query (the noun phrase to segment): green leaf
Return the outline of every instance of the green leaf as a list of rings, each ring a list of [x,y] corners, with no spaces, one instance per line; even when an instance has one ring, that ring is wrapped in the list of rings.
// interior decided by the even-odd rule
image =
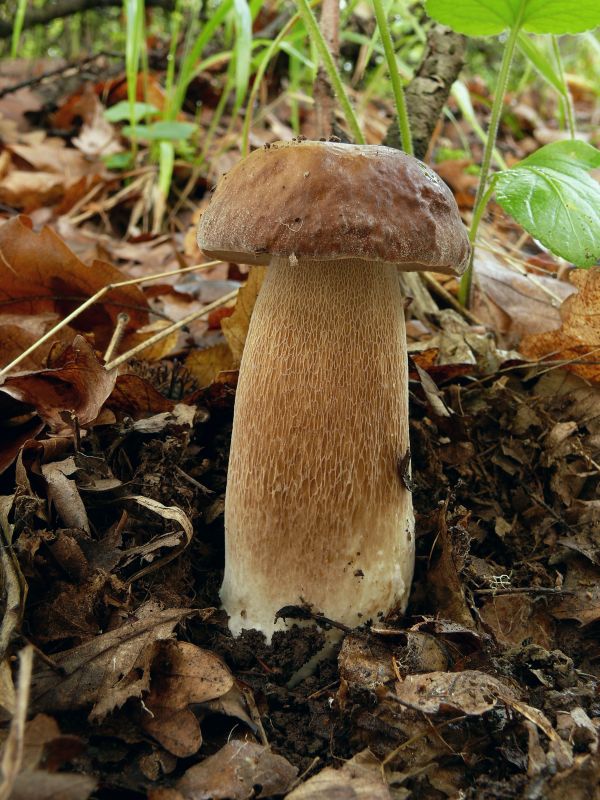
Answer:
[[[426,0],[426,10],[431,17],[459,32],[473,36],[483,36],[499,34],[508,28],[519,27],[531,33],[550,33],[554,34],[577,33],[594,28],[600,24],[600,2],[596,0]]]
[[[504,210],[512,216],[534,237],[556,254],[581,267],[594,265],[600,258],[600,184],[589,176],[588,170],[600,167],[600,151],[584,142],[569,140],[547,145],[508,170],[495,174],[496,199]]]
[[[107,168],[111,170],[124,170],[133,168],[135,165],[135,160],[131,152],[123,152],[109,155],[104,157],[103,160]]]
[[[127,126],[123,128],[123,134],[130,138],[135,138],[150,141],[171,141],[186,140],[196,131],[198,126],[193,123],[174,121],[160,121],[147,125],[143,125]]]
[[[252,46],[252,17],[246,0],[233,0],[233,7],[236,30],[236,38],[234,47],[235,57],[235,70],[236,108],[240,107],[245,97],[249,81]]]
[[[140,102],[134,102],[133,107],[126,101],[122,101],[105,110],[104,115],[108,121],[114,123],[124,121],[130,122],[133,113],[133,120],[136,122],[147,116],[152,116],[159,113],[159,109],[152,104]]]

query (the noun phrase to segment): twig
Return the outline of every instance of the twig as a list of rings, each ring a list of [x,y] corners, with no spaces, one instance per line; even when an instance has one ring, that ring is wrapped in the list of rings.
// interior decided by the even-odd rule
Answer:
[[[113,334],[104,355],[105,362],[108,362],[118,348],[122,340],[127,325],[130,319],[129,315],[125,312],[118,313],[117,322]]]
[[[485,326],[485,324],[471,311],[459,303],[456,297],[446,290],[444,286],[437,281],[429,272],[422,272],[421,275],[423,281],[431,292],[435,294],[467,320],[470,324]]]
[[[23,88],[28,88],[43,83],[48,82],[53,78],[58,76],[69,77],[69,73],[77,74],[86,66],[103,57],[122,59],[122,54],[108,51],[102,51],[92,56],[84,58],[77,62],[71,62],[60,67],[50,70],[31,78],[19,82],[10,86],[0,89],[0,98],[12,93],[16,92]],[[2,35],[0,32],[0,39]]]
[[[211,261],[181,269],[172,270],[157,274],[108,284],[93,295],[53,327],[10,363],[0,370],[0,378],[3,377],[29,355],[37,350],[40,346],[51,338],[59,331],[80,315],[84,311],[92,305],[96,303],[106,294],[115,289],[144,283],[153,280],[196,270],[206,269],[222,262],[219,261]]]
[[[121,365],[141,351],[162,340],[174,332],[184,327],[193,321],[207,315],[215,309],[234,299],[238,293],[237,288],[210,304],[203,308],[188,315],[184,318],[174,323],[148,339],[140,343],[122,355],[105,365],[105,369],[109,371]]]

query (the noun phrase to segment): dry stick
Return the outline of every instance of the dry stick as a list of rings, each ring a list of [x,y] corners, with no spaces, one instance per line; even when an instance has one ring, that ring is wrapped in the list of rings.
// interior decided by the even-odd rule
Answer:
[[[0,370],[0,378],[4,377],[6,374],[53,336],[89,307],[100,300],[107,293],[115,289],[147,282],[153,280],[197,270],[205,269],[223,262],[216,260],[181,269],[172,270],[157,274],[108,284],[102,288],[53,327],[10,363]]]
[[[108,371],[112,370],[147,348],[162,340],[172,333],[184,327],[193,321],[209,314],[210,312],[232,300],[239,294],[237,288],[199,310],[192,313],[146,340],[140,343],[133,348],[107,364],[103,367]]]
[[[118,348],[125,332],[125,329],[130,319],[129,315],[125,312],[118,313],[117,322],[113,334],[104,355],[104,361],[107,362],[111,359],[115,352]]]

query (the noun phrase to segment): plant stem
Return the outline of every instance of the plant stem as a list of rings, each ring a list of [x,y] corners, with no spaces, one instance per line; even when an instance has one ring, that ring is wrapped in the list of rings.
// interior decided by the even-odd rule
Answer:
[[[478,226],[485,207],[491,195],[487,190],[488,178],[507,86],[512,60],[520,29],[525,0],[521,0],[517,19],[506,43],[498,79],[496,91],[493,103],[481,168],[480,178],[473,213],[473,219],[469,233],[472,249],[468,267],[461,280],[458,295],[460,302],[469,308],[472,282],[474,255],[474,244]]]
[[[552,42],[553,52],[556,63],[557,70],[559,75],[562,86],[562,93],[566,114],[569,133],[571,139],[575,139],[575,123],[573,107],[571,95],[566,81],[563,64],[558,42],[558,37],[554,34],[551,38]]]
[[[365,145],[365,139],[357,118],[334,61],[311,8],[308,0],[296,0],[298,11],[304,23],[310,38],[314,43],[332,86],[340,104],[349,127],[356,143]]]
[[[395,101],[402,147],[407,154],[414,155],[411,132],[404,92],[396,61],[395,53],[388,23],[382,0],[372,0],[377,23],[384,50]]]

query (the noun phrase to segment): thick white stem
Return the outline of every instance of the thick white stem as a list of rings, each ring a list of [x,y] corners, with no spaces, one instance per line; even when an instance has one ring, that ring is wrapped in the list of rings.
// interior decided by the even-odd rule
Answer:
[[[226,566],[221,596],[235,636],[245,627],[262,630],[270,641],[274,628],[274,614],[280,607],[305,601],[329,617],[353,627],[407,603],[414,562],[414,525],[411,496],[402,482],[400,465],[408,450],[408,383],[403,301],[396,267],[356,260],[289,263],[287,259],[273,259],[255,307],[241,365],[236,401],[225,510]]]

